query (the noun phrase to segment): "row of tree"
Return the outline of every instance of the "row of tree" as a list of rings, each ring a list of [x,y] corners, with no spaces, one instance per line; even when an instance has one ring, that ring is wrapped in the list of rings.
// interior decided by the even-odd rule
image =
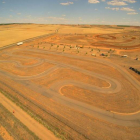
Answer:
[[[136,73],[140,75],[140,71],[139,71],[136,69],[132,67],[128,68],[130,69]]]

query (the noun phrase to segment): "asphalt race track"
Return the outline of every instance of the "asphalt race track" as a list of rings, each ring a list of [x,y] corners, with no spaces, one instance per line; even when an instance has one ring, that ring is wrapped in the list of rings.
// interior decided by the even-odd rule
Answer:
[[[103,60],[95,58],[94,59],[90,58],[84,58],[79,56],[75,56],[68,54],[54,52],[44,51],[46,50],[28,49],[16,49],[18,50],[10,51],[3,51],[0,55],[5,54],[11,56],[15,58],[23,58],[28,59],[32,58],[37,60],[39,62],[38,63],[28,66],[23,66],[20,62],[11,60],[0,60],[0,63],[13,63],[17,67],[24,67],[29,68],[27,67],[33,68],[42,64],[46,62],[53,64],[54,66],[39,74],[30,76],[19,76],[0,69],[0,75],[5,75],[3,76],[8,77],[17,82],[27,87],[32,90],[37,92],[57,102],[74,109],[97,118],[119,125],[126,126],[140,127],[140,112],[128,113],[129,114],[123,113],[116,113],[109,111],[103,110],[79,101],[73,100],[64,96],[63,96],[59,93],[61,88],[65,86],[70,85],[78,86],[78,87],[92,91],[95,91],[106,94],[110,94],[119,92],[122,88],[120,82],[115,79],[99,74],[71,65],[47,59],[41,59],[37,57],[33,57],[17,55],[13,54],[17,51],[27,51],[32,53],[37,52],[44,54],[53,54],[61,56],[66,56],[66,57],[78,59],[83,60],[89,60],[93,62],[96,62],[107,65],[114,68],[120,72],[126,79],[140,91],[140,83],[134,78],[125,70],[121,67],[113,63]],[[45,87],[36,84],[30,81],[30,80],[35,79],[46,76],[47,75],[53,72],[58,69],[62,69],[60,68],[68,68],[75,71],[83,73],[92,77],[95,77],[107,82],[111,86],[107,87],[97,87],[93,85],[88,84],[77,81],[71,80],[65,80],[54,83],[49,89]]]

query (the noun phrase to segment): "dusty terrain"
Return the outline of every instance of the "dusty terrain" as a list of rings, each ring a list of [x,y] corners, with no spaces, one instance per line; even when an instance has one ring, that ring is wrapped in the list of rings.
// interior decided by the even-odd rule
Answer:
[[[0,25],[0,47],[4,47],[3,46],[11,44],[17,42],[27,39],[42,35],[51,33],[56,32],[54,31],[60,27],[59,25],[45,25],[39,24],[41,25],[33,24],[14,24],[12,25]]]
[[[8,125],[11,126],[12,129],[11,128],[10,132],[13,136],[16,139],[26,139],[33,140],[31,139],[37,140],[42,139],[53,140],[51,139],[58,140],[52,133],[36,121],[30,116],[19,107],[11,101],[5,97],[5,96],[1,94],[0,97],[0,103],[4,105],[4,107],[2,106],[1,105],[1,109],[4,109],[1,112],[2,115],[1,116],[3,122],[1,123],[5,126],[7,126],[7,130],[9,131]],[[10,111],[12,110],[13,115],[3,112],[6,111],[8,112],[8,110]],[[13,117],[13,121],[11,117],[11,115]],[[4,108],[5,106],[6,108]],[[7,110],[5,109],[7,108]],[[13,131],[11,130],[13,129]]]
[[[65,139],[91,139],[100,140],[105,139],[110,140],[121,139],[136,140],[140,139],[140,119],[140,75],[130,70],[129,67],[133,67],[140,70],[140,61],[135,59],[140,57],[140,28],[133,27],[101,26],[78,26],[74,25],[70,26],[66,25],[61,26],[58,33],[51,36],[38,39],[25,43],[20,46],[15,46],[0,50],[0,89],[15,102],[20,104],[25,108],[34,114],[53,129],[65,137]],[[127,55],[127,57],[122,57],[122,55]]]
[[[38,140],[40,139],[27,128],[18,120],[13,115],[13,111],[10,110],[10,112],[1,104],[1,100],[3,99],[1,95],[0,102],[0,137],[4,140],[12,140],[16,139],[31,140]],[[14,110],[15,112],[18,110]]]

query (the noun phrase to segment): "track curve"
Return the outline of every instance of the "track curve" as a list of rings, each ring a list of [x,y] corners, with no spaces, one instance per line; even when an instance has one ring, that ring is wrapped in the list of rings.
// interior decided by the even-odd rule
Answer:
[[[40,93],[43,95],[52,99],[55,101],[65,105],[69,107],[90,115],[94,117],[97,117],[115,124],[126,126],[132,126],[139,127],[140,125],[140,112],[127,114],[127,116],[125,113],[121,113],[121,114],[109,111],[103,110],[81,102],[73,100],[61,95],[62,94],[58,94],[60,89],[65,86],[70,85],[78,86],[78,87],[91,90],[92,91],[96,91],[107,94],[118,93],[121,89],[121,84],[116,80],[112,78],[86,70],[80,68],[72,65],[61,63],[59,62],[46,59],[42,59],[35,57],[19,56],[12,54],[15,52],[19,50],[16,50],[16,51],[12,51],[9,53],[6,52],[7,55],[14,57],[20,57],[28,59],[37,59],[38,63],[28,66],[26,67],[31,67],[38,66],[44,62],[48,62],[53,64],[57,66],[52,67],[45,71],[39,74],[31,76],[18,76],[2,70],[3,69],[0,69],[0,73],[11,78],[12,79],[26,86],[31,89]],[[104,87],[97,87],[93,85],[83,83],[78,81],[70,80],[66,80],[54,83],[49,89],[45,87],[41,87],[38,85],[28,80],[35,79],[36,79],[47,75],[60,68],[68,68],[85,74],[90,76],[95,77],[107,82],[110,86],[106,88]],[[121,73],[131,83],[140,91],[140,83],[134,78],[125,70],[121,67],[117,65],[107,61],[98,59],[84,58],[77,56],[73,56],[69,54],[64,54],[52,52],[48,52],[46,51],[26,49],[26,51],[33,52],[39,52],[49,54],[55,54],[72,58],[85,60],[89,60],[91,61],[100,63],[113,67]],[[16,61],[10,61],[1,60],[0,63],[5,63],[9,62],[13,63],[18,67],[24,67],[20,62]]]

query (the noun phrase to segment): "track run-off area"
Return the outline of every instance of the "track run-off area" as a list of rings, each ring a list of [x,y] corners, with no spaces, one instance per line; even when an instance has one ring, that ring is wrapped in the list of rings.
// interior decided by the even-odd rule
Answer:
[[[126,126],[139,127],[140,125],[140,111],[129,113],[122,113],[105,110],[98,108],[80,101],[74,100],[62,95],[61,92],[61,88],[70,85],[76,86],[83,89],[106,94],[117,94],[122,88],[120,82],[115,79],[114,79],[103,74],[94,73],[94,72],[83,69],[76,66],[64,63],[59,61],[43,58],[36,57],[34,56],[30,56],[27,54],[26,56],[22,55],[18,55],[15,53],[20,52],[24,52],[24,51],[32,54],[37,53],[42,54],[46,54],[44,55],[50,54],[59,56],[63,56],[69,58],[74,58],[76,62],[76,60],[87,61],[94,62],[106,65],[110,67],[112,67],[120,73],[140,92],[140,83],[123,68],[120,66],[108,61],[96,58],[89,58],[77,56],[69,54],[47,51],[48,50],[28,49],[30,48],[25,49],[19,48],[21,49],[9,50],[11,51],[6,50],[2,51],[1,56],[4,55],[11,56],[9,57],[17,58],[17,61],[13,60],[0,60],[0,63],[12,63],[16,66],[14,67],[27,68],[33,68],[33,70],[35,66],[39,66],[44,63],[46,62],[53,65],[53,66],[42,72],[34,75],[28,76],[20,76],[4,70],[0,67],[0,75],[2,75],[11,79],[27,87],[33,91],[37,92],[48,98],[65,106],[67,106],[76,110],[108,122],[113,123],[119,125]],[[61,68],[64,68],[79,72],[92,77],[95,77],[104,81],[108,83],[109,87],[99,87],[94,85],[88,84],[74,80],[61,80],[53,83],[50,87],[51,88],[46,88],[45,86],[41,86],[31,81],[31,80],[40,78],[48,75]],[[19,58],[28,59],[32,59],[37,60],[37,63],[26,66],[19,62],[18,60]]]

